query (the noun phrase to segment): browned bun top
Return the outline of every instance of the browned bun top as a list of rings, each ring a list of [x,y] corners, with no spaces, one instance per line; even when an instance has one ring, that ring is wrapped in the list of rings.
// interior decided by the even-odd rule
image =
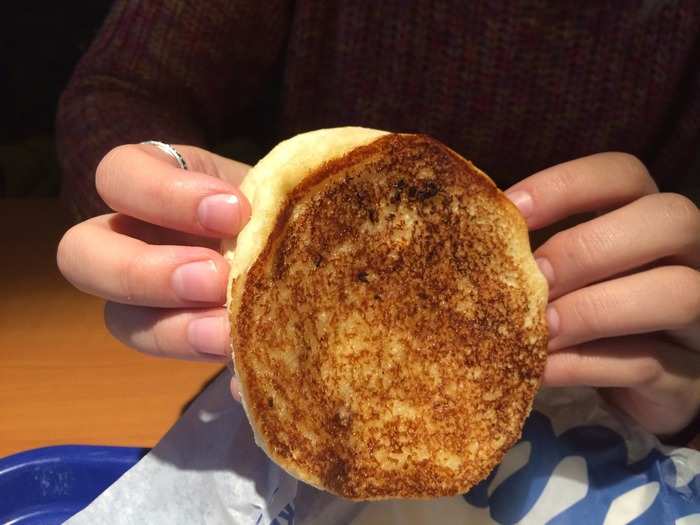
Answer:
[[[518,211],[483,173],[439,142],[422,135],[387,134],[319,166],[288,193],[259,257],[233,283],[230,306],[236,371],[240,378],[246,410],[260,442],[270,457],[298,478],[339,495],[355,499],[435,497],[463,493],[488,475],[518,438],[543,373],[547,337],[544,313],[548,289],[531,256],[525,224]]]

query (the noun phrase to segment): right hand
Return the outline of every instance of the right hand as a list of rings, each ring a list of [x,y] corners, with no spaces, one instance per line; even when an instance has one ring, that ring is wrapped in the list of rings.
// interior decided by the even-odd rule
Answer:
[[[82,291],[106,299],[105,322],[112,334],[123,343],[144,353],[165,357],[223,362],[230,358],[228,317],[224,306],[229,267],[218,250],[220,239],[233,239],[250,218],[250,205],[238,188],[250,166],[215,155],[195,147],[175,146],[187,162],[190,171],[180,170],[170,158],[152,145],[125,145],[114,149],[105,156],[97,168],[96,185],[100,196],[116,212],[92,218],[73,227],[63,237],[58,248],[57,263],[65,278]]]

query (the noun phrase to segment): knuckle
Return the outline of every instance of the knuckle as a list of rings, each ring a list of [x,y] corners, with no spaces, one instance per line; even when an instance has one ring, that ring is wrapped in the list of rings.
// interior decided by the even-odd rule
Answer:
[[[580,350],[576,350],[574,354],[571,357],[570,362],[563,373],[565,384],[572,385],[580,385],[586,383],[586,373],[591,364],[592,358],[580,353]]]
[[[220,178],[217,165],[211,154],[202,149],[194,147],[184,148],[177,146],[183,155],[187,157],[186,159],[188,166],[191,170],[207,174],[215,177]]]
[[[64,277],[69,278],[72,255],[76,239],[80,234],[81,224],[77,224],[66,231],[59,242],[57,249],[56,260],[57,266]]]
[[[559,189],[564,190],[574,185],[580,177],[580,173],[574,167],[573,162],[568,162],[558,166],[552,175],[551,182],[552,186]]]
[[[634,371],[634,376],[638,385],[647,385],[656,382],[663,372],[663,367],[660,362],[656,350],[650,350],[648,354],[636,359],[633,365]]]
[[[126,157],[133,153],[134,149],[134,145],[120,145],[110,150],[99,162],[95,174],[95,183],[98,194],[106,201],[109,196],[110,183],[114,180],[118,167]]]
[[[616,302],[610,293],[604,292],[605,288],[592,288],[582,293],[573,303],[571,309],[571,315],[575,318],[575,323],[578,327],[576,331],[586,334],[591,337],[595,337],[605,332],[606,320],[610,318],[611,311],[614,310]]]
[[[103,313],[105,327],[114,338],[130,348],[148,355],[167,355],[158,331],[157,323],[153,322],[150,315],[143,316],[143,309],[111,301],[106,301]]]
[[[573,265],[583,271],[596,265],[605,249],[607,244],[607,237],[597,228],[593,228],[584,226],[580,226],[560,233],[561,237],[558,241],[569,265]]]
[[[126,259],[120,273],[120,289],[121,296],[126,303],[133,303],[138,302],[140,295],[139,291],[143,289],[143,258],[139,255],[135,255]]]
[[[151,344],[149,346],[148,353],[158,356],[170,356],[170,352],[160,325],[157,323],[155,323],[152,328],[150,332],[150,340]]]
[[[683,195],[675,193],[662,193],[655,196],[655,204],[659,207],[661,212],[672,224],[674,228],[691,229],[696,235],[700,228],[700,212],[694,202],[687,197]]]
[[[96,217],[70,227],[63,235],[60,240],[56,249],[56,263],[59,270],[64,277],[75,286],[79,287],[80,276],[84,273],[85,265],[83,262],[85,257],[89,257],[93,248],[90,242],[91,236],[91,231],[95,222],[100,217]]]
[[[618,166],[618,172],[623,176],[627,177],[634,185],[645,189],[654,193],[658,191],[657,185],[651,176],[645,164],[637,157],[631,154],[623,152],[610,152],[611,157]]]
[[[670,286],[673,297],[673,301],[678,309],[677,324],[681,327],[695,323],[700,320],[700,272],[688,267],[682,266],[677,266],[669,269],[670,277]]]

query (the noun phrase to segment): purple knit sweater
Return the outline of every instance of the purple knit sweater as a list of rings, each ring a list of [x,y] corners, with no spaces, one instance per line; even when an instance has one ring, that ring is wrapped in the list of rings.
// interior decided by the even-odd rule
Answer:
[[[265,146],[303,130],[343,125],[360,125],[398,131],[418,131],[434,136],[479,165],[503,187],[549,165],[596,152],[616,149],[640,156],[664,190],[684,192],[697,200],[700,189],[700,0],[587,0],[511,0],[507,2],[405,0],[333,2],[323,0],[271,1],[214,0],[192,3],[179,0],[117,0],[107,20],[76,70],[62,98],[58,118],[59,155],[65,172],[63,195],[78,218],[106,211],[94,188],[94,170],[101,156],[118,144],[152,139],[210,147],[233,136],[252,137]]]

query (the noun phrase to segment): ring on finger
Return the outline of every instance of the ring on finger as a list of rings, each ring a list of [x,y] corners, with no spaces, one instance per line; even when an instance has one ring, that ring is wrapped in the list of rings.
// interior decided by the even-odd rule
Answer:
[[[154,146],[174,159],[177,163],[179,168],[184,170],[188,170],[187,164],[184,158],[172,145],[159,141],[151,140],[141,142],[141,144]]]

